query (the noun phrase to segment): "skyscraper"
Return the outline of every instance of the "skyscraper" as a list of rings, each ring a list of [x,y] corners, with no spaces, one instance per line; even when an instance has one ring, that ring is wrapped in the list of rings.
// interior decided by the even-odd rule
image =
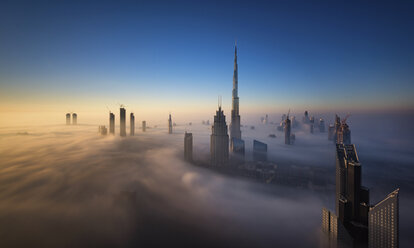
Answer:
[[[66,125],[70,125],[71,123],[71,115],[72,114],[68,113],[66,115]]]
[[[340,127],[337,134],[337,143],[350,144],[351,144],[351,132],[348,125],[344,122],[343,122]]]
[[[72,125],[77,125],[77,115],[78,114],[74,113],[72,115]]]
[[[304,114],[303,119],[303,123],[308,124],[310,120],[309,118],[308,111],[305,111]]]
[[[398,227],[399,219],[399,214],[398,189],[389,194],[384,200],[373,206],[369,206],[369,190],[361,185],[361,165],[354,145],[350,145],[339,143],[336,146],[336,215],[325,209],[322,214],[323,223],[322,227],[323,231],[329,233],[329,243],[339,237],[339,228],[344,227],[351,238],[351,242],[348,242],[348,238],[345,239],[347,242],[341,244],[337,243],[334,247],[343,247],[342,245],[347,244],[345,247],[364,247],[368,246],[373,248],[392,247],[399,247],[399,231]]]
[[[173,129],[172,128],[172,121],[171,114],[169,114],[168,125],[168,133],[171,134],[172,134]]]
[[[109,130],[110,134],[115,134],[115,116],[111,111],[109,114],[110,119],[109,122]]]
[[[125,108],[121,106],[120,111],[120,136],[126,136],[126,112]]]
[[[185,160],[191,162],[193,159],[193,155],[192,157],[193,151],[193,138],[192,133],[189,133],[185,132],[184,143],[184,156]]]
[[[337,137],[338,133],[340,130],[341,124],[340,117],[337,115],[335,115],[335,133],[333,139],[334,143],[337,143]]]
[[[211,164],[212,166],[221,167],[228,165],[229,155],[229,143],[228,128],[226,123],[225,116],[219,104],[219,108],[214,117],[214,123],[212,127],[211,142],[210,141]]]
[[[328,140],[329,140],[333,141],[335,136],[335,126],[333,124],[329,124],[328,129]]]
[[[370,208],[369,215],[369,248],[395,248],[399,247],[399,189],[397,189],[389,194],[386,198]]]
[[[289,116],[288,114],[285,120],[284,130],[285,134],[285,144],[290,145],[291,143],[291,119],[290,121]]]
[[[142,121],[142,131],[145,132],[146,132],[146,121]]]
[[[314,118],[313,116],[309,119],[310,127],[310,133],[314,133],[314,121],[315,123]]]
[[[230,139],[232,150],[233,151],[235,151],[233,144],[233,138],[241,139],[240,121],[239,108],[238,86],[238,74],[237,53],[237,44],[235,45],[234,66],[233,82],[232,99],[231,121],[230,128]],[[242,149],[240,147],[236,150],[242,150],[244,151],[244,148]]]
[[[366,188],[361,186],[361,165],[354,145],[337,144],[336,147],[336,212],[340,220],[344,222],[354,221],[358,221],[367,225],[369,198],[369,190]]]
[[[319,123],[319,131],[322,133],[326,132],[325,131],[325,123],[323,118],[320,118]]]
[[[133,136],[134,136],[135,132],[135,120],[134,113],[130,113],[130,135]]]

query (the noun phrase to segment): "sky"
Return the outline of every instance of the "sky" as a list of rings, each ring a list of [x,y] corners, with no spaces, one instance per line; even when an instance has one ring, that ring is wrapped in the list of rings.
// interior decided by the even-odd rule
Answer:
[[[217,107],[217,96],[222,95],[225,114],[230,112],[235,40],[238,48],[240,115],[254,113],[300,111],[307,109],[322,111],[414,110],[414,31],[413,3],[409,1],[368,2],[340,1],[178,1],[27,1],[1,1],[0,6],[0,115],[28,112],[55,113],[78,112],[107,114],[108,108],[116,112],[120,104],[126,104],[127,108],[149,118],[160,116],[165,119],[169,112],[185,117],[197,115],[212,117]]]

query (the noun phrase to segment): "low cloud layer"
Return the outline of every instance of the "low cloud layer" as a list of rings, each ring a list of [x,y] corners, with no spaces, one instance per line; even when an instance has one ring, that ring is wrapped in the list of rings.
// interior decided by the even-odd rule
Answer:
[[[128,138],[98,136],[94,131],[96,127],[82,126],[73,127],[52,126],[21,132],[14,130],[4,130],[1,138],[0,225],[0,242],[2,247],[17,245],[28,246],[82,247],[91,246],[123,246],[144,244],[161,245],[177,244],[198,245],[215,245],[270,246],[276,242],[287,245],[313,246],[317,241],[321,201],[318,197],[303,191],[286,188],[270,188],[263,185],[225,177],[214,172],[185,163],[181,159],[181,135],[170,136],[155,132]]]
[[[162,245],[270,247],[317,247],[319,243],[319,231],[321,220],[321,208],[325,206],[332,207],[334,195],[329,190],[325,193],[257,183],[241,179],[227,177],[210,170],[189,164],[182,160],[183,133],[185,129],[194,132],[194,156],[201,159],[208,154],[210,129],[207,125],[177,126],[173,135],[167,135],[164,129],[149,129],[147,133],[139,132],[137,136],[124,138],[98,135],[95,126],[82,125],[74,126],[61,126],[30,128],[1,128],[0,136],[0,247],[37,246],[68,247]],[[303,130],[296,130],[297,142],[292,148],[282,145],[282,135],[271,126],[257,124],[254,130],[244,127],[243,131],[249,156],[253,137],[269,144],[269,157],[276,162],[310,166],[321,166],[333,171],[334,163],[333,149],[325,134],[315,134],[311,136]],[[388,174],[392,178],[399,177],[405,184],[401,184],[401,237],[403,245],[411,240],[408,234],[412,227],[413,216],[408,211],[414,204],[407,195],[412,195],[410,179],[412,174],[401,176],[402,172],[413,171],[405,162],[413,161],[413,156],[389,142],[384,143],[403,153],[401,157],[390,164],[378,166],[374,174],[375,160],[374,142],[355,138],[361,148],[359,152],[364,168],[363,183],[373,186],[380,175],[384,175],[387,166],[401,166],[401,171]],[[399,184],[388,181],[375,187],[373,193],[374,199],[385,197],[384,193]],[[271,133],[277,134],[276,140],[267,136]],[[353,136],[360,130],[355,128]],[[402,142],[394,138],[395,143]]]

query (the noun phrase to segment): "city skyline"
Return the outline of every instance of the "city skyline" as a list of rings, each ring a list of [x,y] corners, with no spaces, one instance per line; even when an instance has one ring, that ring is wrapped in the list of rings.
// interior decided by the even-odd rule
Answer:
[[[0,223],[0,247],[165,247],[275,247],[331,248],[344,247],[410,247],[414,240],[411,234],[414,224],[414,128],[414,62],[413,3],[404,1],[388,2],[267,1],[90,1],[23,1],[0,3],[0,119]]]

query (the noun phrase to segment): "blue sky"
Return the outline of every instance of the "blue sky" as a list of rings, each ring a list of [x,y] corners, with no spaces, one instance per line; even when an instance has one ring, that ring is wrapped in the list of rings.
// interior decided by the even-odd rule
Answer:
[[[230,104],[233,68],[234,42],[237,38],[239,59],[239,93],[242,108],[253,110],[271,108],[275,106],[297,108],[323,108],[332,109],[345,106],[352,108],[412,108],[414,104],[414,65],[413,4],[408,1],[371,2],[335,1],[191,1],[185,2],[133,1],[129,2],[109,1],[58,1],[42,2],[2,1],[0,8],[0,81],[2,105],[33,103],[62,106],[74,101],[101,105],[122,102],[132,105],[159,103],[160,107],[176,108],[191,105],[216,104],[217,95],[223,95],[223,104]]]

